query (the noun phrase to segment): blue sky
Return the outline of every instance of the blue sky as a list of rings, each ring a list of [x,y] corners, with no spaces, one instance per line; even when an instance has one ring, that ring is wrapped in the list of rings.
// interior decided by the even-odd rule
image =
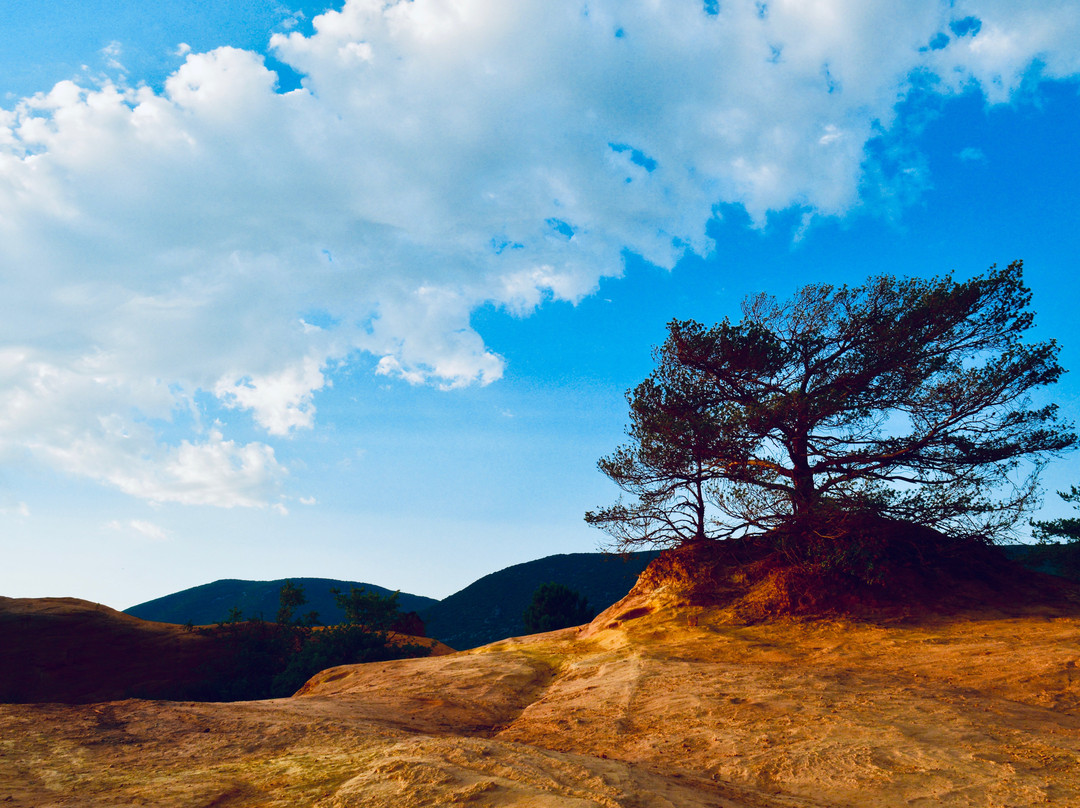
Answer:
[[[0,463],[1,595],[80,596],[119,608],[217,578],[344,577],[441,598],[494,569],[552,553],[592,551],[602,539],[581,515],[617,494],[594,466],[623,439],[626,389],[646,375],[668,319],[737,316],[740,299],[761,289],[784,297],[804,282],[857,283],[875,273],[970,276],[1021,257],[1034,295],[1038,338],[1058,338],[1069,374],[1052,394],[1073,421],[1080,417],[1080,330],[1076,323],[1080,169],[1080,6],[1062,2],[1022,10],[1007,2],[816,3],[437,0],[295,4],[235,2],[16,4],[0,25]],[[1074,455],[1051,466],[1044,481],[1052,493],[1080,477]]]

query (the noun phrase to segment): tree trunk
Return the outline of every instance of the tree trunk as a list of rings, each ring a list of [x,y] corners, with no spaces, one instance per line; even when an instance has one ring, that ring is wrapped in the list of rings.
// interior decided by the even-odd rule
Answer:
[[[695,541],[704,541],[706,537],[705,527],[706,513],[706,505],[703,492],[703,484],[700,478],[700,466],[699,469],[699,477],[695,483],[695,487],[696,501],[695,505],[696,529]]]
[[[798,525],[805,525],[814,511],[817,499],[813,476],[809,466],[808,449],[808,441],[805,433],[793,438],[790,443],[789,450],[792,466],[792,477],[793,493],[792,500],[794,521]]]

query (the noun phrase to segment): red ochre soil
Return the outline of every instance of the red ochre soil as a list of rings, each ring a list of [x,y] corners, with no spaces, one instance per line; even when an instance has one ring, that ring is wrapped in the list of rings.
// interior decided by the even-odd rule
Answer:
[[[800,593],[797,577],[768,569],[748,583],[717,562],[705,576],[691,574],[704,560],[685,548],[649,569],[629,595],[586,626],[504,641],[467,652],[436,657],[333,668],[317,674],[292,699],[224,704],[132,700],[84,705],[0,705],[0,804],[31,806],[305,806],[387,808],[449,805],[634,808],[780,806],[1080,806],[1080,611],[1074,593],[1058,582],[1010,568],[958,578],[937,602],[903,607],[869,603],[846,614],[821,608],[820,592]]]

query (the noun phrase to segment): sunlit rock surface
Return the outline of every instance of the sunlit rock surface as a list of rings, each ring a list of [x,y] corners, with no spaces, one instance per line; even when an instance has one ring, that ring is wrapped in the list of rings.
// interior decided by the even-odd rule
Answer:
[[[317,675],[292,699],[230,704],[129,701],[81,705],[0,705],[0,799],[11,805],[329,806],[640,806],[1001,806],[1080,805],[1080,610],[1073,601],[1025,605],[1011,614],[998,603],[945,615],[740,619],[726,605],[695,602],[675,581],[646,577],[629,596],[583,627],[504,641],[465,653],[329,669]]]

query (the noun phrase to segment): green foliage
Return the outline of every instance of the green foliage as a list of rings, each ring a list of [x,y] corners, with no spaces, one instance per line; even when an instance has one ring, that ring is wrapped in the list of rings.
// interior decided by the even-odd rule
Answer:
[[[395,622],[402,618],[398,602],[400,591],[387,596],[383,596],[373,591],[369,591],[362,587],[351,587],[347,594],[341,592],[337,589],[330,589],[338,606],[344,611],[346,624],[361,625],[374,632],[382,632],[389,631]]]
[[[621,550],[641,545],[672,546],[703,539],[766,538],[791,559],[819,564],[825,557],[846,558],[842,545],[878,519],[922,525],[960,539],[986,542],[1006,538],[1037,496],[1037,475],[1048,458],[1074,446],[1077,437],[1058,419],[1056,406],[1030,407],[1028,393],[1057,381],[1062,372],[1056,343],[1023,341],[1034,320],[1019,261],[963,283],[946,277],[927,280],[878,277],[857,288],[808,285],[784,303],[762,294],[744,301],[742,322],[705,326],[693,321],[672,321],[653,374],[629,393],[631,442],[599,462],[600,469],[634,499],[586,513],[586,521],[610,533]]]
[[[1080,544],[1080,518],[1071,517],[1047,521],[1035,521],[1031,523],[1036,527],[1035,536],[1043,542],[1062,541]],[[1080,508],[1080,486],[1073,485],[1069,492],[1058,492],[1059,496],[1067,502],[1074,503],[1074,507]]]
[[[359,604],[355,615],[372,617],[372,624],[355,623],[323,628],[313,626],[316,616],[312,613],[299,620],[293,620],[294,610],[306,603],[302,588],[287,580],[281,589],[281,606],[274,624],[258,619],[243,621],[238,609],[231,610],[229,621],[195,631],[214,637],[226,647],[218,662],[202,672],[204,682],[192,693],[191,698],[226,701],[273,698],[289,696],[318,671],[339,665],[421,656],[431,653],[428,647],[413,645],[397,645],[388,641],[386,621],[397,615],[396,595],[385,597],[355,589],[347,597]]]
[[[532,601],[525,611],[523,617],[526,632],[536,633],[556,630],[589,622],[595,615],[585,598],[577,592],[562,584],[551,582],[540,585],[534,592]]]
[[[272,692],[281,695],[292,694],[317,672],[339,665],[425,656],[430,655],[430,647],[412,644],[400,645],[389,643],[384,633],[370,631],[360,625],[339,625],[312,630],[307,629],[302,643],[289,657],[283,669],[273,677]]]
[[[302,617],[294,620],[295,610],[307,603],[303,584],[297,585],[290,580],[286,580],[279,591],[279,608],[277,613],[276,622],[281,625],[301,625],[310,626],[317,625],[319,621],[318,613],[312,610]]]
[[[1036,559],[1044,561],[1052,561],[1059,571],[1070,577],[1080,579],[1080,518],[1072,517],[1065,517],[1053,520],[1043,521],[1036,520],[1032,523],[1035,528],[1034,535],[1045,545],[1063,543],[1068,546],[1050,552],[1048,547],[1041,553],[1036,553]],[[1068,492],[1058,492],[1059,496],[1067,502],[1073,503],[1075,508],[1080,508],[1080,486],[1073,485]]]

